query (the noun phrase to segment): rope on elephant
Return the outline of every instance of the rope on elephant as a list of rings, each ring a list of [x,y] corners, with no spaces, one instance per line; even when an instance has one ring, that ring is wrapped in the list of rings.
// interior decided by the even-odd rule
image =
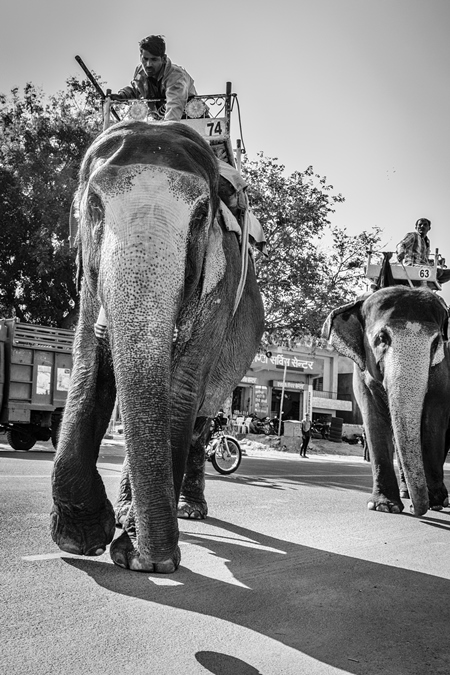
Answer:
[[[414,288],[414,284],[413,284],[404,264],[403,261],[400,261],[402,267],[404,271],[410,287],[413,288]]]
[[[234,316],[238,308],[245,286],[248,269],[249,232],[249,216],[248,209],[246,209],[243,220],[241,240],[241,274],[237,290],[233,312],[233,316]]]

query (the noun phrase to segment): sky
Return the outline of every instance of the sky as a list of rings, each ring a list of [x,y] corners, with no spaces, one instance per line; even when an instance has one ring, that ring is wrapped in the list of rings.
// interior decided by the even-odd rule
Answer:
[[[162,3],[110,0],[40,0],[34,3],[29,0],[0,0],[0,93],[31,82],[50,94],[64,89],[68,76],[84,76],[74,57],[79,54],[89,68],[95,71],[113,92],[128,84],[139,60],[138,41],[149,34],[163,34],[166,39],[168,56],[191,73],[199,94],[224,92],[228,80],[239,99],[245,147],[249,158],[254,160],[260,151],[285,166],[287,174],[312,166],[346,201],[338,205],[330,220],[353,235],[376,226],[382,227],[382,249],[391,251],[421,216],[431,219],[431,249],[438,248],[450,264],[450,11],[450,0],[279,0],[265,3],[260,0],[166,0]],[[450,282],[443,286],[442,295],[450,305]],[[232,135],[235,140],[239,130],[236,115],[232,121]]]

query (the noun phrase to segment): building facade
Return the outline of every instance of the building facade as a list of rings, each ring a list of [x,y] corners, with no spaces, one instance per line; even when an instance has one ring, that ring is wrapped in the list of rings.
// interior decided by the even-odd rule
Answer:
[[[233,393],[228,410],[235,416],[247,416],[254,413],[260,417],[278,417],[283,410],[283,420],[301,420],[306,412],[311,414],[313,420],[323,421],[332,417],[338,417],[344,412],[351,416],[353,409],[351,392],[339,393],[339,376],[342,369],[337,352],[325,341],[312,338],[307,338],[291,347],[281,346],[271,346],[270,351],[257,353],[247,373]]]

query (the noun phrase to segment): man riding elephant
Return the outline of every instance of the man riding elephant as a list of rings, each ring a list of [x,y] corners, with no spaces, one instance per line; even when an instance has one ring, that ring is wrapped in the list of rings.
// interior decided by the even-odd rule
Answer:
[[[197,94],[193,79],[185,69],[173,63],[166,54],[166,44],[162,35],[151,35],[144,38],[139,42],[140,54],[140,63],[135,69],[130,85],[120,89],[118,93],[110,95],[112,100],[138,99],[151,99],[148,104],[154,118],[169,121],[177,121],[183,118],[186,102]]]

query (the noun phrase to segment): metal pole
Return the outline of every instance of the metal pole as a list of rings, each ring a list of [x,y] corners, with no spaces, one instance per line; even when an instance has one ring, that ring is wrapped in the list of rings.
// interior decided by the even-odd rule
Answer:
[[[281,429],[282,419],[283,409],[284,397],[286,378],[287,365],[287,361],[286,360],[284,367],[283,381],[282,386],[282,390],[280,404],[279,424],[278,431],[278,436],[282,435],[281,434]]]
[[[230,136],[231,114],[231,99],[232,83],[227,81],[226,86],[225,109],[226,131],[227,138]]]
[[[111,98],[110,97],[111,91],[109,88],[106,92],[106,95],[103,102],[103,131],[110,127]]]
[[[239,173],[241,173],[241,168],[242,148],[241,139],[237,139],[236,142],[236,167]]]
[[[87,76],[89,80],[96,90],[102,99],[103,100],[105,99],[105,95],[102,89],[92,74],[84,63],[80,56],[78,55],[74,57]],[[114,109],[112,111],[113,115],[117,121],[121,120]],[[111,93],[111,90],[108,91]]]

